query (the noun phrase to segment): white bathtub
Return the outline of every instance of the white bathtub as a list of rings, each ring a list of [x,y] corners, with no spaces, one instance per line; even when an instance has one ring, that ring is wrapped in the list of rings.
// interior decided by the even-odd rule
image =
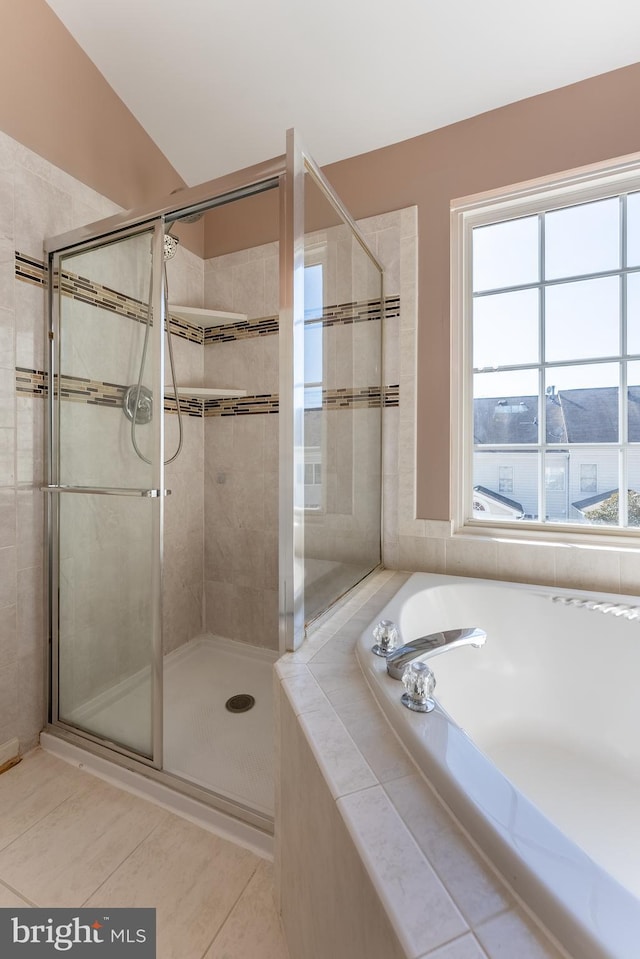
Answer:
[[[385,660],[371,654],[373,622],[359,638],[357,655],[367,681],[394,730],[448,807],[525,902],[576,959],[637,959],[640,955],[640,617],[640,610],[619,615],[552,601],[553,597],[589,600],[591,594],[429,574],[415,573],[376,618],[397,622],[404,642],[443,629],[478,626],[487,631],[487,643],[480,649],[468,647],[448,651],[428,661],[436,676],[436,709],[428,714],[413,713],[399,703],[403,685],[386,674]],[[640,607],[640,598],[597,594],[613,603]]]

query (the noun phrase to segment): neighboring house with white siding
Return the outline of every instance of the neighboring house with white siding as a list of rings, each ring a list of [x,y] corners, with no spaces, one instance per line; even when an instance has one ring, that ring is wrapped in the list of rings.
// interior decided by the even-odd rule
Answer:
[[[522,518],[535,519],[539,516],[539,490],[544,482],[546,519],[553,521],[590,522],[589,514],[600,499],[605,500],[618,490],[619,455],[618,389],[612,387],[551,391],[545,396],[546,450],[544,464],[544,478],[538,475],[539,419],[538,396],[479,398],[474,399],[474,509],[478,516],[489,513],[497,518],[517,518],[518,508],[522,510]],[[627,387],[628,442],[640,443],[640,387]],[[640,491],[640,444],[637,449],[628,447],[629,488]],[[512,504],[510,514],[505,499]]]

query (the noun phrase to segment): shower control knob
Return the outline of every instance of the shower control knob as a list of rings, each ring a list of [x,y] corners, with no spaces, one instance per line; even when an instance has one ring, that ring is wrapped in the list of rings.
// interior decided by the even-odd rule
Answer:
[[[402,676],[402,682],[406,691],[401,698],[402,704],[413,711],[422,712],[429,712],[434,709],[435,703],[431,696],[435,688],[436,682],[435,675],[427,664],[418,660],[407,664]]]
[[[377,643],[372,648],[372,652],[378,656],[385,657],[398,645],[399,637],[399,630],[396,624],[387,620],[381,620],[375,627],[373,631],[373,636]]]

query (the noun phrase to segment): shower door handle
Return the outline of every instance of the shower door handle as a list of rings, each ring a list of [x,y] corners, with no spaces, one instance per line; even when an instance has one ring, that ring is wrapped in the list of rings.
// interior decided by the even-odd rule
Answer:
[[[78,486],[48,485],[39,488],[44,492],[53,493],[79,493],[103,495],[132,496],[138,496],[152,498],[171,495],[171,490],[132,488],[117,488]]]

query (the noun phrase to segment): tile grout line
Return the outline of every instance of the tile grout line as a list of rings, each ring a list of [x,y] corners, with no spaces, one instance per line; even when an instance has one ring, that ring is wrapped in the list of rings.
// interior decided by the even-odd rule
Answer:
[[[3,886],[15,895],[21,899],[25,901],[25,903],[32,907],[37,908],[38,904],[33,900],[28,897],[17,889],[4,880],[0,879],[0,885]]]
[[[437,954],[441,950],[449,947],[469,936],[471,936],[480,950],[481,954],[481,959],[489,959],[488,955],[475,935],[474,931],[472,929],[468,929],[467,931],[444,942],[420,956],[418,959],[429,959]]]
[[[261,862],[258,862],[252,872],[237,898],[229,909],[227,913],[213,937],[204,950],[200,959],[205,959],[205,957],[223,930],[239,903],[257,872]]]
[[[83,787],[79,786],[78,788],[73,790],[71,793],[50,809],[49,809],[37,819],[15,836],[5,845],[0,847],[0,853],[3,853],[7,850],[17,841],[22,838],[45,819],[81,791]],[[4,881],[0,875],[0,883]]]
[[[473,939],[476,943],[478,948],[482,955],[482,959],[486,957],[489,959],[489,955],[478,938],[475,932],[475,929],[472,929],[471,932]]]
[[[91,897],[96,895],[99,891],[107,882],[129,859],[153,834],[163,824],[163,820],[166,818],[166,811],[162,810],[163,814],[161,818],[152,828],[130,851],[111,871],[85,899],[80,906],[84,906]]]

